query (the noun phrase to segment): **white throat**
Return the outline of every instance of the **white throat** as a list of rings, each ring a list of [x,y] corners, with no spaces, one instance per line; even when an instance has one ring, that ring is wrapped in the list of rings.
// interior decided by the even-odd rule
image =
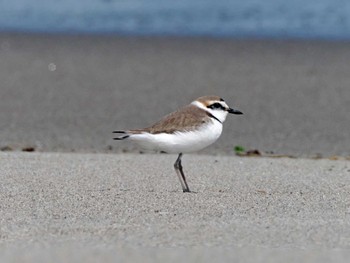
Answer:
[[[201,103],[197,101],[193,101],[191,104],[196,106],[208,112],[216,118],[222,123],[225,121],[228,113],[227,111],[219,110],[214,110],[206,107]]]

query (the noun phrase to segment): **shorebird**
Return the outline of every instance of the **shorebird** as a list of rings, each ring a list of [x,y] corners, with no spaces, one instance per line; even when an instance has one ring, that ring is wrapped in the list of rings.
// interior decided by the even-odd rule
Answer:
[[[146,128],[127,130],[117,130],[112,133],[121,134],[113,140],[122,140],[126,139],[136,143],[146,150],[154,150],[169,153],[175,153],[179,156],[174,164],[175,170],[181,184],[183,192],[190,192],[182,167],[181,160],[183,153],[195,152],[204,148],[215,142],[221,136],[223,125],[228,113],[233,114],[244,114],[240,111],[229,107],[222,98],[215,96],[203,96],[195,100],[188,105],[181,108],[165,116],[154,124]]]

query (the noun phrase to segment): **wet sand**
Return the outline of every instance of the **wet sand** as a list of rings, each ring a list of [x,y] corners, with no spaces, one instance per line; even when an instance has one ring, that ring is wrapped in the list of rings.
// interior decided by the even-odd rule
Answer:
[[[40,151],[116,152],[130,151],[137,152],[136,148],[124,143],[113,143],[111,131],[118,129],[136,128],[150,125],[164,115],[202,95],[216,94],[224,98],[232,106],[244,112],[244,116],[232,116],[226,121],[223,134],[219,141],[200,153],[217,154],[232,154],[234,146],[239,145],[249,149],[300,156],[320,154],[324,156],[339,155],[350,156],[350,102],[350,77],[349,73],[350,43],[334,42],[238,40],[220,40],[200,38],[131,38],[76,36],[0,35],[0,75],[1,81],[0,96],[2,100],[0,107],[0,146],[19,150],[28,146]]]

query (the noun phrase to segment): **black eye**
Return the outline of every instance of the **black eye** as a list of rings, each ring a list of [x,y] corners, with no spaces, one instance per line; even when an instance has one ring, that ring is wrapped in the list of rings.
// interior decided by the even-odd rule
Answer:
[[[224,109],[224,107],[219,103],[214,103],[208,106],[207,107],[211,109]]]

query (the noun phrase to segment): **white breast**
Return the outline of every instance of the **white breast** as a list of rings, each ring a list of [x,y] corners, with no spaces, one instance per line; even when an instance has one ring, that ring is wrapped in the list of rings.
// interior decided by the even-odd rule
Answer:
[[[216,120],[212,120],[208,123],[198,129],[198,130],[182,132],[176,132],[172,134],[161,133],[159,134],[154,134],[144,133],[130,136],[130,139],[138,144],[145,149],[152,150],[164,151],[168,153],[183,153],[194,152],[202,149],[208,146],[216,141],[220,136],[222,132],[222,124]]]

